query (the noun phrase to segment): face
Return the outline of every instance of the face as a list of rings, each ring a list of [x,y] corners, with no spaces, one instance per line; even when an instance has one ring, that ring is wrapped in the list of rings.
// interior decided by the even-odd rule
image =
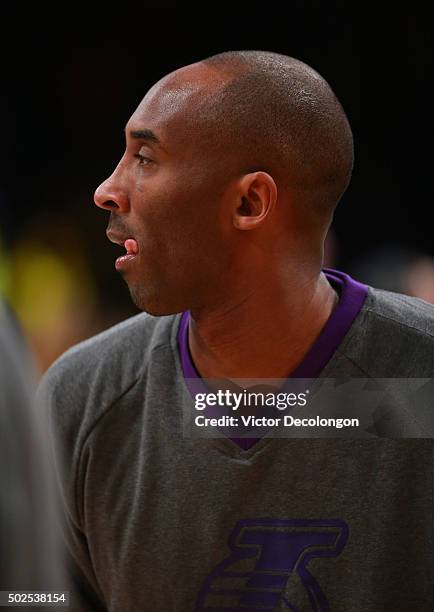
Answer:
[[[122,253],[116,262],[116,267],[128,285],[132,298],[138,307],[154,315],[170,314],[193,308],[200,308],[213,303],[224,290],[224,277],[230,265],[231,251],[224,219],[225,194],[228,183],[228,177],[213,160],[204,143],[203,135],[194,120],[194,108],[202,96],[209,94],[211,76],[199,68],[189,67],[166,77],[150,90],[128,122],[125,129],[126,149],[114,173],[97,188],[94,198],[96,205],[110,212],[107,234],[110,240],[121,245]]]

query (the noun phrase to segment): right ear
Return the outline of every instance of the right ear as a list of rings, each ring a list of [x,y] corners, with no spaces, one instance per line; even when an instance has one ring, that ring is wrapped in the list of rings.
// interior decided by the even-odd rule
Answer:
[[[255,229],[263,224],[271,213],[277,201],[277,187],[273,178],[267,172],[257,171],[243,176],[239,183],[238,194],[238,204],[233,213],[233,223],[236,228],[242,230],[248,230]]]

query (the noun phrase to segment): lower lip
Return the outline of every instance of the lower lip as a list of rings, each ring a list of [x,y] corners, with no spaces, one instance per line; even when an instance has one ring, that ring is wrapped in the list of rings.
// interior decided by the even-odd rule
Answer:
[[[137,256],[136,254],[127,254],[117,258],[115,262],[115,266],[116,270],[120,271],[121,270],[128,266]]]

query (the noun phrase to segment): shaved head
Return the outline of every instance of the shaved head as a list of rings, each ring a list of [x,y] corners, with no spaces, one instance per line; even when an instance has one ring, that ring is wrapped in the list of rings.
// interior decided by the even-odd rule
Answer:
[[[244,173],[259,170],[269,172],[275,179],[280,189],[287,190],[296,195],[295,202],[299,204],[300,212],[315,222],[328,224],[335,207],[348,186],[353,166],[353,137],[345,112],[328,83],[313,69],[299,60],[272,52],[256,51],[233,51],[219,54],[172,73],[168,78],[184,80],[202,73],[200,79],[202,86],[191,108],[190,118],[197,138],[202,137],[209,155],[223,160],[226,172],[230,166],[234,172]]]
[[[349,183],[353,162],[353,144],[351,130],[342,107],[327,82],[309,66],[291,57],[260,51],[235,51],[220,54],[181,68],[165,76],[149,90],[125,126],[126,149],[114,172],[95,191],[95,203],[110,212],[109,233],[113,241],[133,249],[116,264],[128,283],[134,302],[151,314],[167,314],[193,308],[199,309],[225,302],[227,294],[235,301],[241,294],[257,291],[258,284],[270,283],[273,275],[284,285],[297,274],[311,279],[320,273],[323,256],[323,243],[335,207]]]

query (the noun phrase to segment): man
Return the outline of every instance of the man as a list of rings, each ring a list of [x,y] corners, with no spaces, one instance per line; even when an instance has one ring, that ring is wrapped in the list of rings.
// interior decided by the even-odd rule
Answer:
[[[152,87],[126,125],[126,151],[112,175],[95,192],[95,203],[110,213],[107,236],[126,250],[115,262],[138,306],[146,311],[71,349],[48,372],[40,389],[54,427],[61,494],[65,505],[65,531],[77,586],[76,609],[177,611],[230,610],[427,610],[433,602],[432,497],[433,444],[431,440],[229,439],[194,439],[183,436],[183,407],[193,402],[187,382],[196,379],[356,377],[369,378],[431,377],[434,364],[434,316],[432,307],[422,301],[369,288],[336,271],[321,272],[324,239],[336,205],[348,185],[353,165],[353,141],[346,115],[329,86],[319,74],[300,61],[273,52],[227,52],[173,72]]]

